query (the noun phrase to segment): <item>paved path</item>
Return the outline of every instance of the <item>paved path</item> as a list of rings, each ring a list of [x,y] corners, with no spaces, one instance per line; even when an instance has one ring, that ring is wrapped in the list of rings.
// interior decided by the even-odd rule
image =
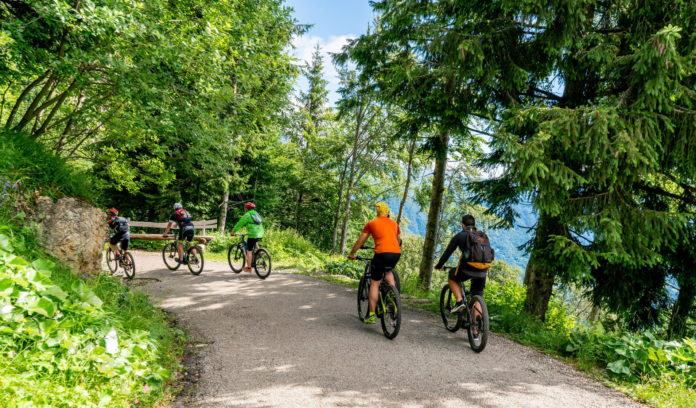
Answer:
[[[184,268],[174,272],[166,270],[159,256],[140,252],[135,254],[139,278],[156,278],[160,280],[140,287],[161,307],[175,314],[199,346],[200,379],[191,391],[173,404],[177,407],[505,407],[642,407],[623,395],[587,378],[565,364],[499,336],[493,334],[484,353],[476,354],[469,347],[465,332],[447,333],[436,314],[405,308],[402,329],[395,341],[386,340],[379,325],[364,326],[357,318],[355,290],[308,277],[275,271],[265,282],[249,274],[234,275],[224,263],[208,262],[202,276],[193,276]]]

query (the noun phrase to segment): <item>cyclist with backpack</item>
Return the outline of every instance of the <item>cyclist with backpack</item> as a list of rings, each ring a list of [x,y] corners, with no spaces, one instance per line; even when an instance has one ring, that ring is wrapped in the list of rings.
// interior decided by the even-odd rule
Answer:
[[[188,211],[184,209],[181,203],[175,203],[173,207],[174,212],[170,216],[168,224],[162,236],[166,237],[175,223],[178,227],[179,231],[177,242],[177,248],[179,257],[174,260],[177,262],[181,262],[186,263],[188,260],[184,259],[183,250],[183,241],[185,240],[189,242],[193,241],[195,233],[195,228],[193,224],[193,220],[191,215]]]
[[[247,260],[245,268],[245,271],[251,273],[252,271],[252,255],[257,243],[263,238],[264,233],[263,220],[256,210],[256,205],[252,202],[247,202],[244,207],[246,212],[234,226],[232,234],[233,237],[240,229],[246,228],[248,234],[246,244],[246,254]]]
[[[471,279],[471,294],[482,296],[485,286],[487,272],[494,258],[494,251],[486,234],[476,228],[474,216],[467,214],[462,219],[463,230],[453,237],[435,267],[436,270],[443,270],[444,265],[458,247],[462,254],[456,267],[449,270],[448,277],[448,284],[457,301],[450,313],[456,313],[464,309],[461,283]]]
[[[117,209],[113,208],[106,211],[108,218],[107,223],[110,228],[114,230],[114,235],[110,238],[109,243],[111,249],[118,260],[122,260],[123,253],[119,251],[117,244],[120,243],[121,250],[125,252],[128,248],[130,242],[129,225],[128,220],[123,217],[119,217],[119,213]]]

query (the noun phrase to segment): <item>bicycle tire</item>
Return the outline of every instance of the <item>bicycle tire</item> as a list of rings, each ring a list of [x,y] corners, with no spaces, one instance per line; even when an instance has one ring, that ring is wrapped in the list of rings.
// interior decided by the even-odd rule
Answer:
[[[390,271],[392,272],[395,281],[395,285],[399,292],[401,291],[400,278],[398,272],[395,270]]]
[[[383,332],[386,338],[393,340],[398,335],[401,324],[401,308],[400,295],[396,286],[384,285],[380,288],[383,299],[384,309],[381,318],[381,324]],[[381,303],[378,307],[382,307]]]
[[[203,270],[204,264],[204,257],[203,252],[201,247],[197,245],[188,248],[186,253],[187,261],[186,263],[191,274],[196,275],[200,275]]]
[[[442,289],[440,297],[440,312],[445,328],[449,331],[454,333],[454,332],[458,331],[461,326],[461,314],[452,314],[451,310],[456,301],[456,299],[452,293],[449,285],[445,285]]]
[[[246,257],[242,248],[238,245],[233,245],[228,248],[228,263],[230,267],[233,272],[238,274],[242,271],[246,261]],[[241,264],[238,262],[241,258]],[[237,269],[236,265],[240,265]]]
[[[124,273],[126,279],[131,280],[134,278],[136,269],[135,264],[134,258],[130,252],[126,252],[124,256],[124,260],[122,266]]]
[[[176,262],[176,258],[178,257],[178,252],[176,243],[170,242],[165,245],[162,250],[162,256],[166,267],[172,271],[177,270],[180,266],[182,262]]]
[[[369,312],[369,290],[371,279],[367,275],[363,275],[359,283],[357,297],[357,301],[358,315],[361,321],[365,320]]]
[[[467,332],[470,346],[476,353],[479,353],[485,349],[487,342],[489,327],[489,317],[486,303],[482,297],[478,295],[474,295],[470,301],[469,320],[469,324],[467,328]],[[480,305],[480,313],[475,313],[475,308],[477,304]],[[477,333],[474,333],[475,329]]]
[[[106,257],[106,261],[108,270],[109,270],[112,275],[117,271],[118,267],[118,262],[115,257],[115,255],[111,247],[108,247],[105,255]]]
[[[260,248],[255,252],[254,265],[254,269],[256,274],[260,279],[265,280],[270,274],[272,270],[272,262],[270,254],[265,248]]]

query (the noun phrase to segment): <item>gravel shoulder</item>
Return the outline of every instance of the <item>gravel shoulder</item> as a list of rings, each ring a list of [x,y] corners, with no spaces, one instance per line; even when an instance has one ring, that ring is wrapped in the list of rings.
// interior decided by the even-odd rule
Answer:
[[[357,319],[355,290],[302,275],[274,271],[267,280],[261,281],[254,274],[233,274],[225,263],[207,262],[201,276],[192,276],[184,267],[174,272],[166,269],[159,255],[136,251],[137,278],[158,279],[136,288],[147,293],[157,305],[175,314],[194,342],[199,356],[196,368],[198,378],[194,387],[175,402],[173,407],[504,407],[644,407],[625,396],[591,379],[564,363],[493,333],[484,352],[476,354],[469,347],[465,332],[447,333],[437,314],[406,307],[403,312],[402,328],[397,338],[391,342],[383,336],[379,325],[364,325]]]

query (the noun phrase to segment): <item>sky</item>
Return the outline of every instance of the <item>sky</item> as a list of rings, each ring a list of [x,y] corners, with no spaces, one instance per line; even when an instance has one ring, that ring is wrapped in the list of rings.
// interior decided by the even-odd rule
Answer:
[[[294,50],[291,51],[291,55],[298,59],[298,63],[309,62],[315,46],[319,44],[324,54],[325,77],[329,82],[328,86],[330,102],[334,103],[338,98],[336,91],[338,87],[338,80],[337,73],[332,64],[329,53],[339,52],[349,39],[357,37],[367,30],[368,24],[372,21],[373,13],[368,0],[286,0],[285,4],[294,9],[294,17],[301,24],[311,24],[312,26],[303,36],[297,37],[293,40]],[[296,89],[306,89],[306,82],[300,78],[296,84]]]

